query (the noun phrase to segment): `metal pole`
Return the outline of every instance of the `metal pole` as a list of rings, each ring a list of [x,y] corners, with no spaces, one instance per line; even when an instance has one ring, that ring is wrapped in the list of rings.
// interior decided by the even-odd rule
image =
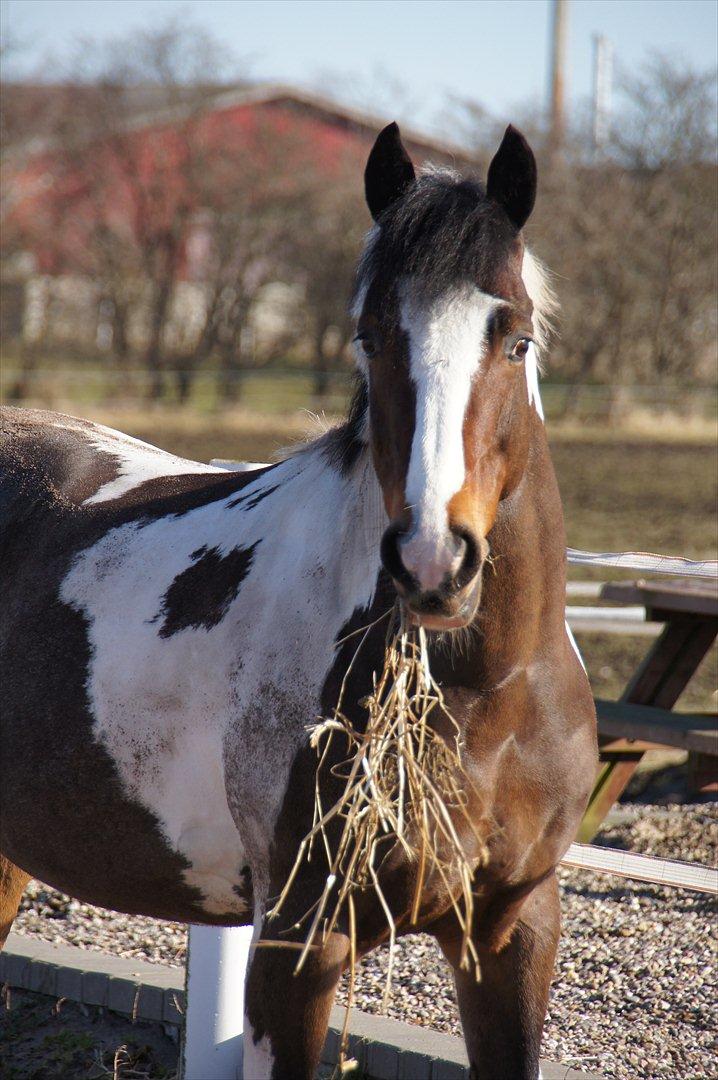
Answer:
[[[610,134],[610,123],[612,88],[613,49],[610,41],[602,35],[594,35],[594,82],[593,105],[593,139],[594,149],[598,151],[606,145]]]
[[[550,143],[552,151],[559,151],[563,145],[565,137],[565,70],[568,24],[568,0],[553,0],[551,39],[551,79],[550,102]]]
[[[242,1080],[242,1037],[244,1010],[244,991],[253,927],[221,928],[192,925],[189,931],[187,967],[185,1032],[182,1059],[182,1080]]]

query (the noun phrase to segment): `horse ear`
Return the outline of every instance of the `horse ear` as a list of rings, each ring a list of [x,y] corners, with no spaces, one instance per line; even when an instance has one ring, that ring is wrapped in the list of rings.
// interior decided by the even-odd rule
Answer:
[[[537,185],[537,173],[535,157],[527,141],[517,129],[510,124],[506,130],[501,143],[489,166],[486,189],[487,195],[502,206],[514,226],[519,231],[528,219],[534,207]]]
[[[406,192],[415,179],[415,171],[410,158],[402,142],[398,125],[394,122],[383,129],[377,137],[368,159],[364,175],[366,200],[373,218],[377,221],[385,210]]]

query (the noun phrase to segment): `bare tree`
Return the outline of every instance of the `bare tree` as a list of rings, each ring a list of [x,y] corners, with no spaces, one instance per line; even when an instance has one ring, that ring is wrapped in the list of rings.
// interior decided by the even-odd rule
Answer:
[[[206,145],[191,182],[204,209],[200,226],[206,250],[202,273],[205,295],[204,315],[195,346],[184,356],[181,397],[185,397],[195,372],[212,357],[216,358],[218,395],[224,402],[233,402],[240,396],[243,373],[249,368],[268,364],[294,344],[299,327],[284,329],[259,351],[245,347],[252,328],[250,316],[267,284],[292,281],[295,275],[295,237],[306,230],[307,203],[310,189],[311,149],[290,132],[279,131],[272,117],[255,117],[251,130],[245,133],[240,144],[223,125],[221,117],[213,127],[212,139],[221,152]]]
[[[304,289],[314,376],[314,395],[320,400],[329,392],[331,375],[346,368],[348,347],[352,331],[352,324],[348,311],[352,278],[363,235],[370,224],[357,178],[361,176],[361,170],[353,155],[343,163],[340,173],[329,178],[316,176],[308,206],[312,225],[298,239],[296,254],[296,271]]]
[[[128,350],[128,318],[140,301],[145,311],[144,360],[150,398],[159,398],[164,391],[163,346],[173,295],[182,272],[189,224],[197,208],[198,193],[192,181],[201,171],[202,145],[200,135],[207,102],[217,90],[217,83],[207,84],[207,70],[221,76],[227,58],[219,43],[196,27],[173,20],[161,28],[133,36],[131,49],[126,39],[110,40],[98,54],[82,49],[82,57],[93,56],[91,70],[83,70],[83,59],[78,62],[67,88],[67,107],[57,134],[66,181],[65,203],[71,214],[86,213],[89,223],[87,248],[92,266],[82,268],[96,273],[112,310],[112,341],[116,358],[124,364]],[[148,126],[136,123],[143,108],[155,116]]]
[[[529,244],[557,272],[554,283],[560,299],[560,335],[552,350],[551,367],[578,389],[587,382],[607,383],[616,402],[627,383],[677,383],[709,377],[716,335],[716,84],[714,74],[696,71],[664,56],[655,56],[641,70],[623,77],[612,141],[597,156],[586,124],[577,123],[559,160],[547,154],[541,121],[524,116],[521,121],[539,154],[541,181],[537,206],[526,233]],[[497,134],[484,111],[464,104],[458,112],[458,127],[480,161]],[[568,409],[577,403],[578,393],[568,396]]]
[[[214,210],[223,266],[232,260],[226,253],[243,244],[244,265],[257,259],[256,243],[251,254],[238,225],[238,202],[251,202],[257,190],[256,175],[252,194],[245,190],[249,178],[235,139],[222,146],[222,132],[209,122],[207,105],[215,98],[226,66],[223,50],[214,39],[187,23],[171,22],[161,28],[89,48],[85,43],[56,96],[51,137],[41,162],[51,179],[23,220],[24,239],[29,248],[42,251],[53,272],[78,274],[96,283],[101,302],[110,313],[112,352],[122,366],[133,347],[130,325],[142,311],[142,362],[147,373],[149,397],[158,398],[164,393],[168,329],[178,288],[187,273],[187,247],[197,217],[205,209]],[[250,302],[246,291],[257,284],[250,274],[234,274],[245,286],[243,298],[232,301],[237,308]],[[231,185],[223,184],[232,165]],[[213,81],[208,84],[206,72],[213,72]],[[227,211],[230,196],[235,205]]]

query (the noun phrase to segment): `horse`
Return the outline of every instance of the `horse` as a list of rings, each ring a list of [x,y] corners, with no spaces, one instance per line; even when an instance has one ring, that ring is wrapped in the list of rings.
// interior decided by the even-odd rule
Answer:
[[[460,965],[461,931],[451,903],[453,883],[426,882],[413,923],[410,916],[417,866],[399,850],[381,863],[382,888],[399,934],[420,930],[434,936],[452,967],[472,1077],[534,1080],[561,922],[555,868],[572,840],[588,799],[597,764],[595,714],[589,683],[565,622],[565,540],[561,504],[541,413],[537,371],[551,305],[545,273],[524,245],[522,230],[535,204],[536,158],[522,135],[509,125],[483,182],[435,167],[415,171],[395,123],[380,132],[366,162],[364,192],[374,223],[360,257],[351,307],[356,323],[357,386],[346,420],[274,464],[241,473],[184,460],[94,423],[50,412],[6,409],[2,450],[2,659],[0,924],[6,936],[30,876],[88,902],[131,913],[201,924],[254,926],[255,943],[246,978],[244,1076],[309,1079],[318,1065],[337,982],[349,963],[349,928],[340,920],[295,974],[299,925],[325,885],[322,860],[304,861],[278,917],[268,918],[313,820],[317,755],[307,730],[342,698],[356,725],[385,649],[388,614],[398,601],[408,619],[426,633],[431,670],[461,736],[463,764],[492,823],[474,880],[471,935],[480,963],[480,979]],[[387,939],[387,922],[375,893],[357,897],[355,939],[359,957]]]

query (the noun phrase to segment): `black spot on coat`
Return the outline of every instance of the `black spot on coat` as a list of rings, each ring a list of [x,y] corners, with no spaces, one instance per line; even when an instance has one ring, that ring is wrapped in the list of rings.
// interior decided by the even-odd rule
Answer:
[[[239,506],[243,509],[253,509],[264,499],[278,489],[280,485],[278,484],[255,493],[242,495],[227,504],[227,509],[232,509]]]
[[[211,629],[221,621],[250,569],[257,542],[249,548],[236,547],[225,556],[221,556],[219,548],[199,548],[192,555],[194,563],[176,577],[164,595],[161,609],[157,617],[164,619],[159,633],[164,639],[189,627]]]

